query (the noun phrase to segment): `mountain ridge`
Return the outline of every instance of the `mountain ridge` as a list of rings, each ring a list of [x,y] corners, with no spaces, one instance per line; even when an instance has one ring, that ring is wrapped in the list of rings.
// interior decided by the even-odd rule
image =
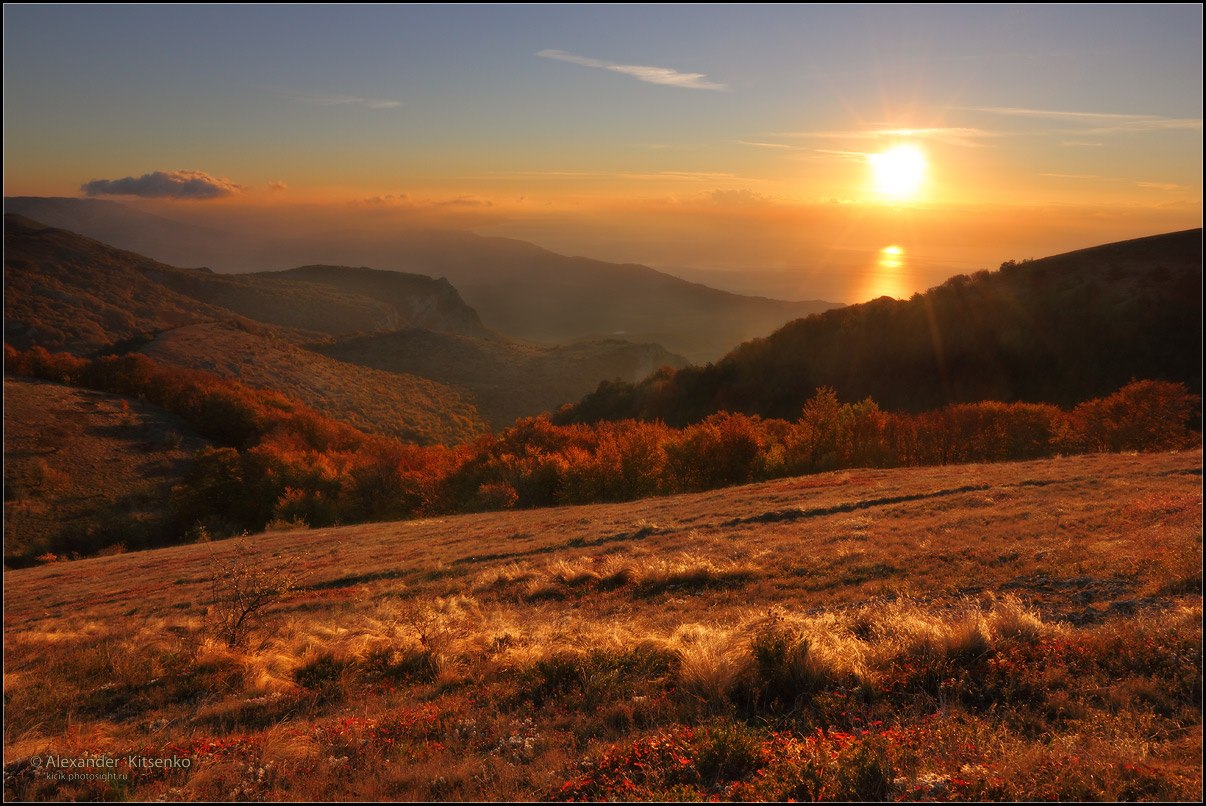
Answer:
[[[635,385],[605,384],[560,416],[564,423],[635,417],[682,425],[722,410],[793,419],[818,387],[831,386],[844,401],[871,397],[887,409],[919,411],[957,402],[992,400],[1072,404],[1106,393],[1136,377],[1185,382],[1194,393],[1201,391],[1201,229],[1194,229],[1111,243],[1023,262],[1007,261],[996,271],[957,276],[906,301],[882,298],[792,321],[769,336],[745,342],[716,363],[656,374]]]
[[[522,240],[463,231],[414,228],[375,231],[328,222],[305,228],[292,228],[285,234],[258,231],[204,234],[176,221],[158,225],[154,216],[115,202],[64,198],[6,197],[5,210],[19,213],[52,207],[59,226],[74,223],[73,231],[177,265],[204,265],[258,274],[275,267],[291,268],[315,264],[361,266],[447,278],[488,328],[511,337],[550,345],[583,339],[622,336],[638,342],[655,342],[695,362],[715,360],[745,340],[770,333],[789,320],[842,305],[821,300],[787,301],[732,293],[674,276],[637,263],[616,264],[579,256],[566,256]],[[121,223],[123,210],[133,211],[142,228]],[[102,208],[104,216],[90,212]]]

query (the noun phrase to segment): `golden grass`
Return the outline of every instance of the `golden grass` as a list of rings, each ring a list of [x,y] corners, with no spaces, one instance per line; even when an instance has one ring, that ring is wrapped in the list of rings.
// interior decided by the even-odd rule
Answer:
[[[170,485],[180,480],[194,452],[208,443],[188,430],[182,420],[153,407],[109,395],[29,379],[5,378],[5,564],[32,564],[33,558],[49,553],[62,559],[74,551],[90,553],[124,544],[131,548],[155,544],[163,535]]]
[[[249,552],[292,566],[304,583],[272,608],[243,648],[207,638],[205,594],[215,557],[232,557],[237,541],[224,541],[10,572],[6,577],[6,795],[11,798],[523,800],[566,797],[564,787],[592,799],[774,799],[805,796],[813,784],[849,794],[948,799],[1192,799],[1200,786],[1201,595],[1186,582],[1201,544],[1200,452],[849,474],[649,501],[259,535]],[[118,791],[87,782],[53,782],[36,774],[27,759],[49,753],[124,753],[190,754],[194,770],[141,775]],[[990,489],[844,513],[835,506],[973,483]],[[793,506],[835,513],[797,521],[758,523],[748,517]]]
[[[712,558],[685,551],[667,558],[657,557],[638,552],[628,555],[598,555],[556,560],[537,568],[514,563],[482,572],[472,583],[473,590],[507,594],[519,599],[558,599],[626,588],[635,597],[647,597],[667,592],[704,590],[710,588],[739,587],[759,576],[760,569],[748,563]]]

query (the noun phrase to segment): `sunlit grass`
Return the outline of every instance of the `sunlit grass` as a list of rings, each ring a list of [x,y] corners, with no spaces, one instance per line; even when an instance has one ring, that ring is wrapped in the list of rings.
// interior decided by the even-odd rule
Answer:
[[[230,557],[237,540],[81,561],[50,585],[61,565],[11,572],[6,579],[6,796],[31,799],[600,799],[1193,799],[1200,785],[1201,597],[1189,561],[1200,554],[1199,452],[821,476],[633,504],[546,510],[259,535],[246,556],[290,564],[299,586],[270,607],[245,644],[233,648],[212,635],[206,592],[215,557]],[[94,782],[50,782],[28,763],[33,755],[134,752],[195,758],[193,770],[141,772],[120,790]],[[796,503],[815,509],[964,485],[973,480],[988,489],[785,522],[748,519]],[[851,568],[901,568],[891,576],[851,575]]]

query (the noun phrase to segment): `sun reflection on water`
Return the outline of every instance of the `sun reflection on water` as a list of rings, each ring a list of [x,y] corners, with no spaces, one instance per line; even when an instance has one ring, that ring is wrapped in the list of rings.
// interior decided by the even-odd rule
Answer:
[[[899,299],[908,298],[914,292],[913,274],[908,264],[905,249],[899,245],[893,244],[884,247],[877,252],[874,266],[869,270],[869,277],[862,298],[866,300],[887,296]]]

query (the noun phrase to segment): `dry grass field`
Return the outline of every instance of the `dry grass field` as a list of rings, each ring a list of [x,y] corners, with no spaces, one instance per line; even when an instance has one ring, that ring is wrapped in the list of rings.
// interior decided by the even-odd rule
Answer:
[[[5,559],[8,564],[27,562],[47,552],[62,555],[148,546],[162,536],[163,521],[168,512],[170,487],[179,481],[196,451],[209,443],[191,431],[181,419],[155,407],[108,394],[31,379],[5,377]]]
[[[1202,783],[1202,452],[1094,455],[1025,462],[887,470],[851,470],[630,503],[505,512],[262,535],[6,572],[4,783],[6,799],[272,800],[277,799],[555,800],[730,799],[862,800],[1199,799]],[[262,593],[267,606],[250,613],[246,637],[221,630],[238,585]],[[58,779],[47,758],[118,759],[108,777]],[[189,758],[187,769],[134,768],[129,757]]]

